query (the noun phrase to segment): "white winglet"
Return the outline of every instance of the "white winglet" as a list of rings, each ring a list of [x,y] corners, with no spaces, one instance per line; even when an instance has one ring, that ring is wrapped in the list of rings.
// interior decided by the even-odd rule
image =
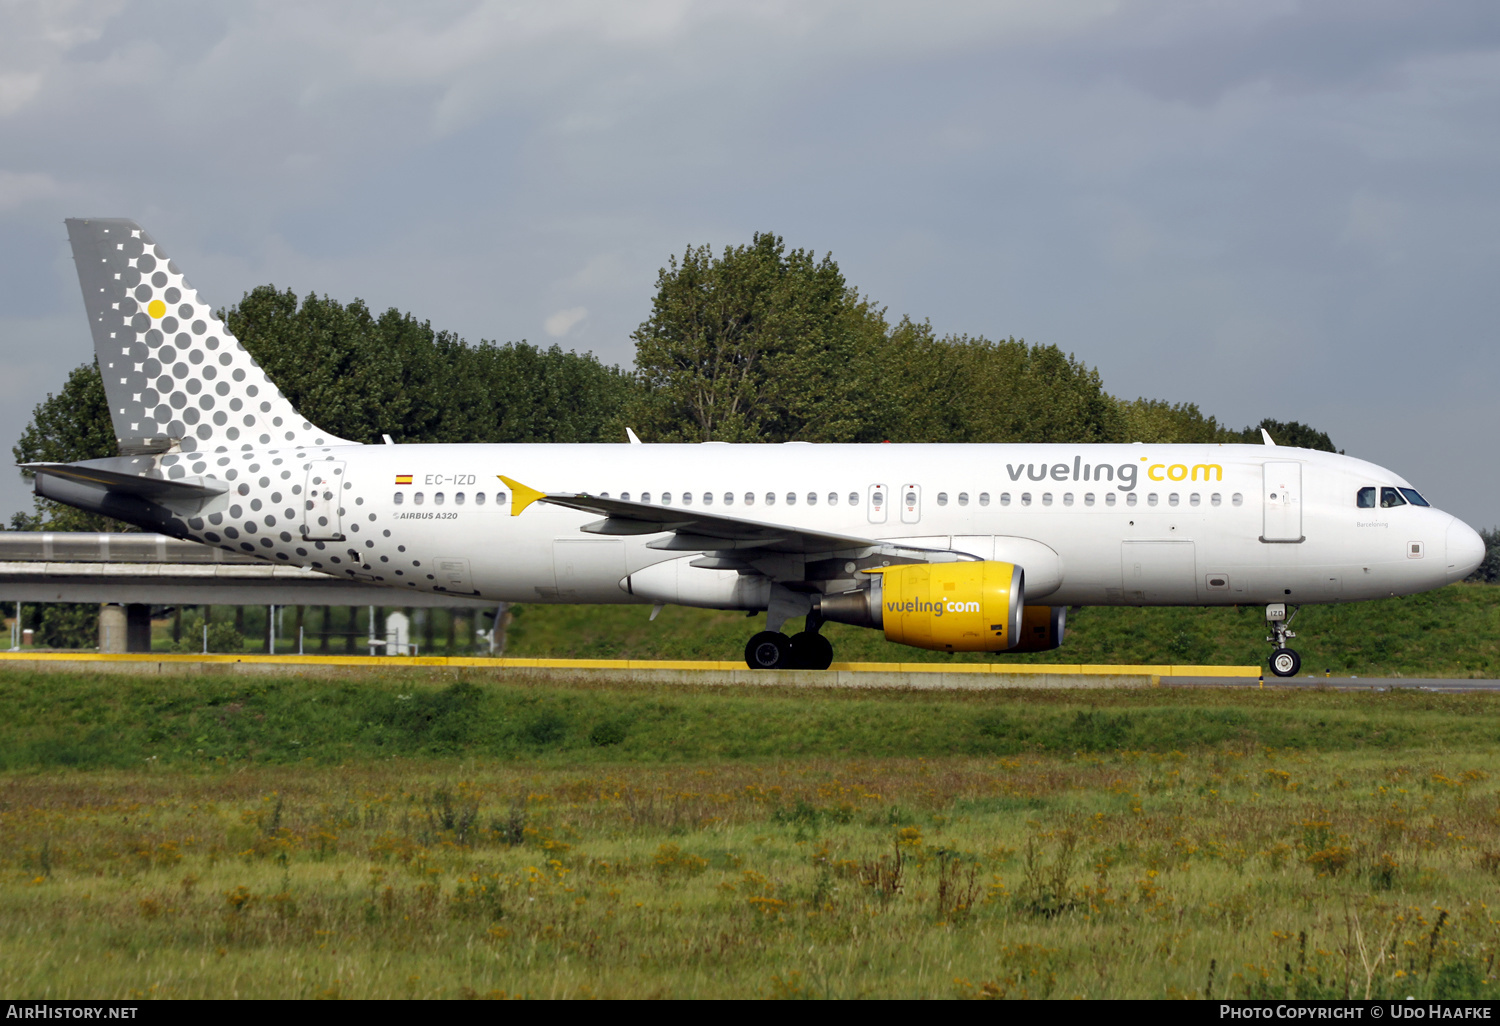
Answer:
[[[1274,442],[1266,429],[1260,428],[1265,445],[1275,447],[1276,443]]]
[[[631,428],[626,427],[626,433],[630,444],[643,444],[640,439]]]

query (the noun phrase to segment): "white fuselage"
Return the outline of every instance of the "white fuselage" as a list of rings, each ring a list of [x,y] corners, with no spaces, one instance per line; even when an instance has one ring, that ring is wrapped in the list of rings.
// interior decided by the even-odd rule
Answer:
[[[987,444],[743,445],[711,444],[342,445],[178,457],[195,476],[228,480],[232,489],[186,521],[192,538],[405,590],[444,591],[510,602],[626,603],[658,601],[659,594],[631,594],[625,579],[656,565],[701,555],[647,547],[662,534],[602,537],[580,530],[600,517],[540,502],[514,517],[503,475],[546,492],[604,494],[794,528],[943,549],[1019,563],[1027,570],[1027,600],[1055,605],[1175,605],[1339,602],[1421,592],[1464,577],[1482,559],[1483,547],[1474,531],[1439,509],[1411,504],[1361,509],[1358,489],[1409,487],[1407,481],[1371,463],[1327,452],[1255,445],[991,445]],[[746,609],[748,601],[727,596],[734,572],[685,567],[676,576],[694,583],[676,592],[683,603]],[[309,510],[304,493],[311,475],[342,464],[340,501]],[[345,539],[309,541],[299,536],[306,518],[327,513]]]

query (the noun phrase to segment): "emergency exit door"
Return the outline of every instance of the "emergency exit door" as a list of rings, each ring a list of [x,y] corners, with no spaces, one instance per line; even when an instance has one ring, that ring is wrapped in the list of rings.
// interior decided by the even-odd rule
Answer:
[[[919,485],[913,484],[904,484],[900,492],[901,514],[902,523],[913,524],[920,522],[921,512],[921,489]]]
[[[1262,542],[1299,542],[1303,540],[1302,521],[1301,484],[1302,465],[1298,462],[1277,462],[1266,462],[1263,466],[1263,490],[1262,494],[1264,513]]]

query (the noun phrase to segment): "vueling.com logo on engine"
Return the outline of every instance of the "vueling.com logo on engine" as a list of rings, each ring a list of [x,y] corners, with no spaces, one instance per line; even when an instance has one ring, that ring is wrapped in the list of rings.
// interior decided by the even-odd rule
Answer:
[[[959,613],[977,613],[981,611],[981,604],[977,601],[951,601],[945,598],[936,601],[910,600],[904,602],[886,601],[887,613],[928,613],[940,617],[944,612]]]

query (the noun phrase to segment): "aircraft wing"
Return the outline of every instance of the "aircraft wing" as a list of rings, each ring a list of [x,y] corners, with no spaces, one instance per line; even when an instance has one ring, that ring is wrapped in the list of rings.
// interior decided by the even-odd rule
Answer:
[[[670,533],[670,537],[647,542],[649,548],[672,551],[705,551],[752,550],[799,555],[824,554],[881,547],[882,543],[872,538],[830,533],[762,522],[688,507],[671,507],[579,493],[544,493],[502,476],[502,480],[513,489],[512,515],[519,515],[528,505],[537,501],[599,515],[604,519],[584,525],[580,530],[599,535],[633,535]]]

